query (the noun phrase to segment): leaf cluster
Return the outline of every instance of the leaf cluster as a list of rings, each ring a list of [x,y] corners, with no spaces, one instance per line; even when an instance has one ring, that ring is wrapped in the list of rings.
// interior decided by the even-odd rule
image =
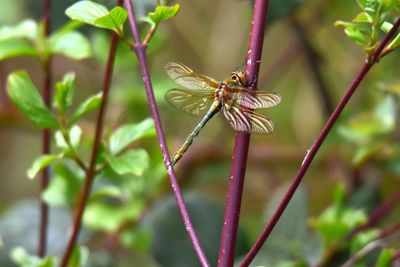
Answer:
[[[394,12],[395,13],[399,14],[400,10],[400,2],[396,0],[355,0],[362,11],[351,21],[346,21],[340,20],[335,22],[335,26],[342,26],[346,35],[353,41],[360,46],[366,51],[368,58],[374,51],[379,42],[380,33],[388,33],[393,26],[392,21]],[[400,45],[400,32],[388,45],[383,52],[384,55],[392,51]]]

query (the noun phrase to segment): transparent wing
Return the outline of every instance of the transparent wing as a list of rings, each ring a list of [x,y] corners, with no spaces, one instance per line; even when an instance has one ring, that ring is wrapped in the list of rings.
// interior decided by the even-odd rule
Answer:
[[[253,110],[235,104],[231,106],[224,106],[223,112],[225,116],[233,128],[237,131],[251,132],[256,133],[263,134],[267,134],[272,132],[274,128],[273,122],[269,119],[262,115],[253,111]]]
[[[236,102],[241,106],[246,107],[252,109],[257,109],[273,107],[278,105],[281,101],[281,96],[278,94],[273,92],[263,91],[255,91],[245,88],[239,88],[241,89],[237,91],[236,96]]]
[[[194,72],[193,70],[181,63],[175,61],[173,62],[169,62],[164,65],[164,68],[167,74],[178,84],[188,89],[199,91],[213,91],[219,86],[219,82],[214,79],[204,75]]]
[[[167,91],[165,95],[167,102],[176,108],[188,114],[193,115],[200,115],[203,111],[208,109],[211,104],[213,97],[213,92],[204,92],[194,91],[186,89],[172,89]]]

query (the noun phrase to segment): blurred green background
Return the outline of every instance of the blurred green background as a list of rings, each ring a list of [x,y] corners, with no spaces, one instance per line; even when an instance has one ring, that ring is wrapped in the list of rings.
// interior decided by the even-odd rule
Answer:
[[[271,135],[252,135],[247,168],[241,215],[241,223],[247,241],[250,245],[266,220],[270,200],[278,198],[286,185],[294,176],[307,152],[326,121],[330,112],[364,62],[364,52],[346,37],[342,28],[334,27],[333,23],[338,19],[351,20],[359,11],[355,1],[339,0],[305,0],[289,1],[286,5],[277,0],[272,1],[265,39],[258,84],[258,89],[279,92],[284,100],[279,106],[262,112],[274,120],[275,130]],[[171,155],[178,149],[200,118],[188,116],[174,109],[165,102],[164,95],[169,88],[177,87],[164,72],[162,67],[165,62],[178,60],[197,71],[220,80],[229,77],[231,71],[245,63],[252,10],[249,1],[208,0],[198,1],[180,1],[181,8],[177,17],[161,25],[149,47],[149,61],[154,89]],[[305,223],[308,216],[316,216],[331,203],[334,186],[340,182],[354,188],[361,178],[363,185],[372,183],[372,192],[382,198],[392,194],[400,185],[397,173],[386,172],[374,161],[361,167],[351,164],[356,146],[338,134],[338,129],[359,112],[372,109],[384,97],[380,89],[388,82],[399,82],[398,50],[374,67],[350,102],[305,176],[299,202],[307,204],[302,209]],[[44,74],[34,59],[24,57],[0,62],[0,212],[4,212],[19,201],[38,197],[38,180],[27,180],[26,171],[41,149],[41,131],[33,127],[16,109],[5,94],[6,77],[10,72],[21,69],[27,69],[39,89]],[[205,197],[223,208],[235,134],[223,116],[219,115],[207,124],[184,157],[175,168],[184,191],[193,194],[192,198]],[[122,44],[117,59],[106,119],[106,134],[118,125],[129,122],[137,122],[150,116],[141,79],[138,72],[136,57]],[[66,71],[75,71],[77,75],[77,97],[81,99],[100,91],[109,37],[109,32],[84,26],[82,30],[92,42],[94,58],[75,62],[57,55],[53,60],[54,80],[59,80]],[[35,0],[2,1],[0,12],[0,26],[15,23],[26,18],[41,19],[41,1]],[[58,27],[68,20],[63,10],[76,1],[58,0],[53,2],[52,27]],[[145,147],[154,161],[160,161],[161,154],[155,137],[144,141],[141,146]],[[94,132],[95,111],[79,123],[88,139]],[[138,14],[143,14],[152,1],[134,2]],[[155,199],[164,197],[169,191],[167,178],[164,174],[165,183]],[[398,209],[392,216],[400,214]],[[248,245],[242,245],[245,252]]]

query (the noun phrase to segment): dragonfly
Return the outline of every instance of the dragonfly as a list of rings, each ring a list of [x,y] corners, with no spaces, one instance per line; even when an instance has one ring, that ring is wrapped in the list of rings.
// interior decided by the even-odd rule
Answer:
[[[189,135],[185,141],[175,154],[170,166],[174,166],[182,157],[191,145],[201,130],[209,120],[222,111],[225,117],[235,131],[263,134],[271,133],[274,129],[273,121],[263,115],[256,112],[253,110],[268,108],[276,106],[281,102],[281,96],[277,93],[266,91],[257,91],[247,87],[247,80],[244,71],[237,70],[232,72],[230,78],[222,81],[218,81],[205,75],[195,72],[190,68],[181,63],[176,61],[165,63],[164,68],[166,72],[176,83],[185,88],[174,88],[167,91],[164,97],[168,103],[179,110],[191,115],[203,115],[203,117]]]

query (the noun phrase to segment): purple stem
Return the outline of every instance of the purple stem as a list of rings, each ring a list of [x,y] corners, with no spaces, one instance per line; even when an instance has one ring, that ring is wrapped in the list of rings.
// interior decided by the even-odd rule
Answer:
[[[241,203],[246,166],[249,144],[250,134],[243,132],[237,132],[236,137],[228,186],[224,218],[221,237],[218,264],[219,267],[233,266],[240,213]],[[265,28],[265,23],[269,1],[267,0],[255,0],[254,5],[251,31],[250,36],[246,66],[246,75],[248,80],[248,84],[252,85],[256,88],[262,51]]]
[[[38,242],[38,246],[37,255],[40,257],[44,257],[46,254],[47,237],[48,221],[48,217],[49,209],[47,204],[40,198],[40,221]],[[44,71],[43,94],[43,99],[47,107],[51,109],[51,84],[52,80],[51,65],[51,56],[44,64]],[[47,38],[50,34],[51,22],[50,16],[51,14],[51,0],[43,0],[44,24],[44,33]],[[50,129],[44,129],[42,135],[42,154],[50,154],[51,142],[51,134]],[[47,187],[49,182],[49,167],[47,167],[41,172],[40,187],[40,196]]]
[[[168,150],[156,102],[154,95],[146,57],[146,51],[147,45],[142,43],[132,5],[130,0],[125,0],[125,6],[128,12],[128,17],[133,38],[134,36],[135,44],[133,48],[138,58],[141,73],[148,100],[151,113],[154,120],[158,141],[161,149],[171,184],[178,207],[186,229],[202,266],[210,266],[208,261],[197,237],[194,227],[192,223],[181,192],[176,176],[172,167],[171,166],[171,161]]]
[[[102,92],[102,98],[96,123],[95,136],[89,165],[86,171],[86,175],[83,187],[73,221],[73,223],[67,244],[67,245],[61,260],[60,267],[66,267],[67,265],[78,237],[81,227],[82,219],[87,200],[90,194],[91,187],[95,176],[95,171],[97,156],[100,146],[106,110],[112,77],[114,62],[118,39],[118,35],[114,32],[112,34],[107,63],[104,76]],[[122,0],[117,0],[117,5],[122,7]]]
[[[275,211],[267,225],[254,245],[247,255],[245,257],[240,266],[248,266],[254,258],[274,228],[295,192],[316,154],[339,116],[353,94],[363,79],[370,69],[378,60],[382,51],[391,39],[396,33],[397,30],[400,26],[400,17],[396,22],[391,30],[386,35],[375,51],[369,62],[367,60],[350,85],[326,123],[315,142],[307,153],[300,168],[283,198],[278,207]]]

